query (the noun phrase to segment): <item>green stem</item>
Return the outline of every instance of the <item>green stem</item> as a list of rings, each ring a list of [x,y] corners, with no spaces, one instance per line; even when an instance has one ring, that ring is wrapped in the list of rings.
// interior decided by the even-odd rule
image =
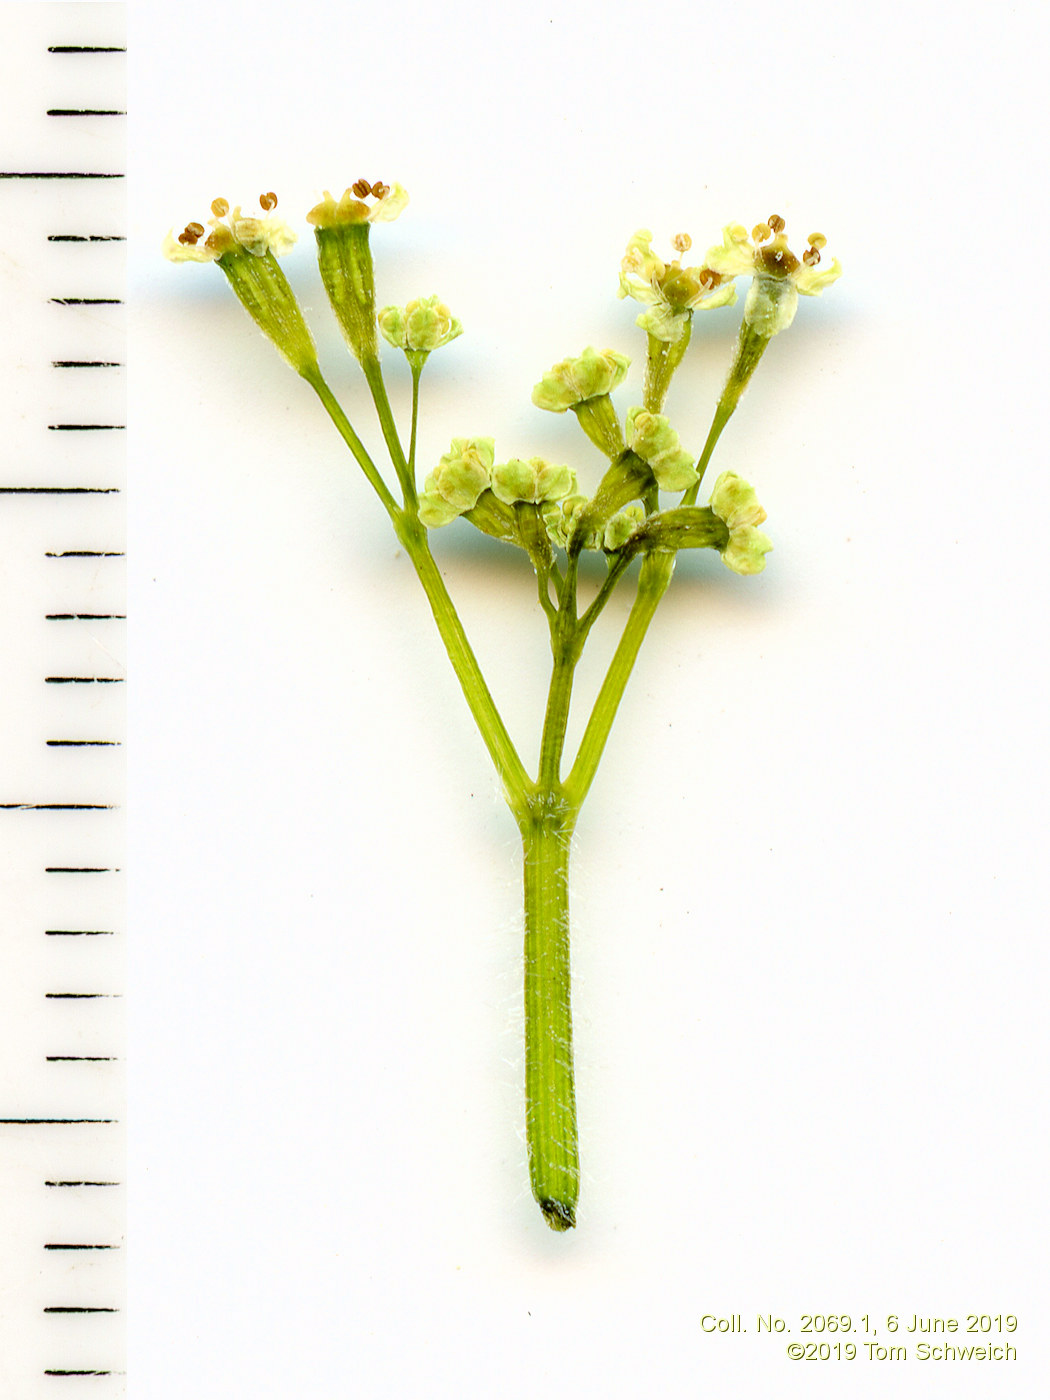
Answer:
[[[420,380],[422,369],[422,364],[411,363],[412,385],[412,398],[410,444],[408,461],[407,465],[409,478],[415,483],[416,477],[415,465],[416,459],[417,432],[420,389]]]
[[[315,375],[304,375],[315,391],[391,517],[397,536],[411,559],[428,600],[441,637],[472,714],[502,782],[510,809],[519,820],[526,807],[528,793],[533,788],[485,681],[462,624],[430,550],[425,530],[413,513],[399,507],[337,401],[318,370]]]
[[[408,467],[397,430],[383,377],[379,358],[370,356],[361,359],[362,369],[371,392],[388,452],[402,488],[406,507],[414,510],[418,504],[414,481]]]
[[[532,1191],[550,1227],[560,1232],[574,1227],[579,1188],[579,1169],[571,1020],[568,891],[569,852],[575,813],[550,792],[538,794],[528,821],[523,824],[525,938],[524,969],[526,1064],[526,1132]]]
[[[541,742],[539,769],[539,783],[541,787],[553,788],[559,783],[561,759],[564,747],[575,667],[579,656],[580,648],[576,622],[569,614],[561,612],[552,633],[553,664]]]
[[[687,491],[682,499],[681,505],[693,505],[696,501],[700,484],[721,433],[735,410],[736,398],[728,404],[724,395],[716,409],[708,435],[696,468],[698,475],[697,480]]]
[[[591,628],[608,601],[631,561],[631,557],[621,554],[610,563],[607,573],[596,596],[580,618],[578,626],[579,644],[582,645]]]
[[[584,733],[575,762],[564,785],[565,796],[574,809],[578,811],[590,788],[633,666],[650,623],[671,579],[675,555],[655,551],[643,559],[636,596],[622,636],[609,666]]]
[[[700,483],[720,435],[735,410],[744,391],[768,344],[771,337],[760,333],[745,319],[741,325],[736,353],[726,384],[716,409],[705,445],[697,465],[698,479],[683,497],[681,505],[695,504]]]
[[[347,418],[345,413],[318,369],[303,373],[303,377],[314,389],[338,431],[348,446],[388,513],[396,524],[399,508],[396,501]]]
[[[506,797],[512,812],[519,821],[526,810],[529,793],[533,787],[493,699],[428,544],[425,529],[413,515],[399,511],[395,523],[398,537],[412,561],[429,603],[440,634],[470,710],[503,784]]]

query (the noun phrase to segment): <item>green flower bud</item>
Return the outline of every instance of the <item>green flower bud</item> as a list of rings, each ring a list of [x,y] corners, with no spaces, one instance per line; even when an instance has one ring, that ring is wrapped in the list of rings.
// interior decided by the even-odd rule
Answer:
[[[433,472],[427,478],[424,491],[419,495],[418,516],[421,523],[428,528],[435,528],[449,524],[461,514],[460,510],[431,489]]]
[[[406,355],[420,354],[424,356],[445,345],[462,333],[462,323],[452,316],[449,308],[436,295],[411,301],[403,308],[388,305],[378,313],[379,330],[390,344],[405,351]]]
[[[626,423],[626,437],[629,448],[649,466],[660,489],[673,492],[685,490],[698,480],[693,457],[682,448],[679,437],[665,416],[652,413],[640,408],[631,408],[628,413]]]
[[[564,360],[553,366],[533,389],[532,400],[538,408],[561,413],[589,399],[608,394],[623,381],[630,363],[628,357],[611,350],[600,352],[589,346],[579,357]]]
[[[603,538],[603,547],[606,552],[616,552],[622,549],[646,519],[644,508],[639,504],[629,504],[613,516],[606,525]]]
[[[442,456],[437,467],[427,475],[420,501],[419,516],[421,523],[429,527],[441,526],[474,507],[482,493],[489,487],[491,470],[494,459],[494,441],[490,438],[471,439],[459,438],[452,440],[450,452]]]
[[[721,551],[723,562],[733,571],[747,575],[759,573],[765,568],[765,554],[773,549],[772,541],[756,527],[765,521],[766,513],[760,504],[753,488],[735,472],[724,472],[719,476],[711,492],[710,505],[712,512],[724,522],[729,531],[729,541]]]
[[[552,466],[539,457],[527,460],[515,459],[495,466],[491,473],[491,487],[498,499],[510,505],[518,501],[536,503],[558,500],[576,491],[575,473],[567,466]]]
[[[540,508],[549,539],[556,546],[567,550],[581,514],[589,502],[587,497],[581,494],[573,494],[556,501],[546,503]],[[598,548],[598,537],[596,531],[588,531],[583,540],[583,548]]]

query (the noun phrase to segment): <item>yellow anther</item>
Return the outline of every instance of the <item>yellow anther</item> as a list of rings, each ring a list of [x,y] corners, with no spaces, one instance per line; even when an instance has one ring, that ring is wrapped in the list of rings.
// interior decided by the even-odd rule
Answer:
[[[752,239],[756,242],[762,242],[770,237],[772,231],[770,225],[766,223],[760,223],[755,225],[752,231]]]
[[[823,249],[826,245],[827,240],[825,236],[818,232],[810,234],[807,241],[814,249],[819,250]]]
[[[679,233],[674,236],[672,240],[672,246],[681,254],[688,252],[692,245],[692,238],[686,233]]]
[[[211,208],[212,214],[217,218],[222,218],[229,213],[229,204],[227,200],[221,197],[219,197],[212,201]]]
[[[259,196],[259,201],[260,207],[264,212],[268,212],[275,208],[278,202],[276,194],[272,192],[268,192]]]

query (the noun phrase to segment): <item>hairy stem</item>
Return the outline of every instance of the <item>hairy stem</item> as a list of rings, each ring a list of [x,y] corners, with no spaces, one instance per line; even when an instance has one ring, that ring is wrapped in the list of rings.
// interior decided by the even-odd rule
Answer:
[[[561,1231],[574,1227],[579,1188],[579,1168],[571,1021],[568,892],[569,852],[575,813],[550,792],[536,796],[529,820],[523,823],[525,937],[524,974],[526,1056],[526,1129],[530,1178],[533,1193],[550,1228]]]

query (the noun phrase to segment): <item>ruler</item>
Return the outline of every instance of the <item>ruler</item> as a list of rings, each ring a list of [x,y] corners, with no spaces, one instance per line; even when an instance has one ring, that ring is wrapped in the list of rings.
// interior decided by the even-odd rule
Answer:
[[[17,1400],[89,1393],[107,1399],[124,1393],[123,882],[125,540],[124,321],[125,16],[122,4],[3,4],[5,49],[0,61],[0,404],[3,408],[0,453],[0,1395]]]

